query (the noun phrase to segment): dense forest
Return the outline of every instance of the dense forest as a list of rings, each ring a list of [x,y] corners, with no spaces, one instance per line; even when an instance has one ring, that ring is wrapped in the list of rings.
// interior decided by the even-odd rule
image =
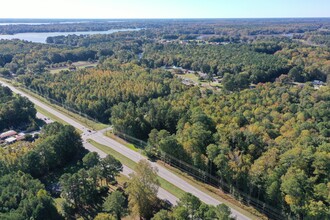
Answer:
[[[197,87],[186,88],[168,73],[157,70],[139,73],[139,67],[132,64],[123,64],[110,60],[101,65],[104,70],[94,70],[54,75],[45,74],[40,76],[22,78],[22,82],[27,86],[41,93],[95,117],[104,116],[103,121],[109,118],[115,129],[145,140],[149,136],[149,144],[206,171],[213,164],[212,173],[217,175],[224,181],[257,198],[281,209],[294,213],[298,216],[306,216],[322,218],[328,215],[328,189],[329,173],[328,166],[330,129],[329,118],[329,109],[330,91],[328,86],[316,91],[309,83],[302,86],[287,85],[285,80],[274,83],[260,84],[254,89],[241,91],[236,93],[226,93],[204,96]],[[303,178],[307,183],[296,186]],[[314,208],[322,210],[315,216]],[[306,158],[306,162],[300,161],[302,156]],[[84,102],[84,107],[80,107],[80,102]],[[80,91],[87,88],[88,93]]]
[[[185,194],[180,200],[178,206],[172,207],[167,203],[157,198],[159,183],[157,177],[157,171],[146,161],[141,161],[137,166],[136,173],[132,174],[126,185],[118,185],[116,179],[123,167],[121,163],[110,155],[102,158],[95,152],[85,153],[79,135],[72,126],[65,126],[58,123],[53,123],[43,127],[40,138],[33,142],[18,142],[0,150],[0,219],[52,219],[56,220],[63,219],[120,219],[125,216],[133,217],[138,216],[144,219],[161,219],[165,214],[167,219],[193,219],[198,216],[204,219],[230,219],[231,211],[226,205],[220,205],[216,207],[203,204],[199,199],[190,194]]]
[[[173,76],[168,72],[160,70],[146,70],[134,64],[126,64],[122,65],[115,61],[104,62],[100,70],[82,70],[74,73],[64,72],[57,74],[49,74],[37,75],[32,77],[24,76],[20,79],[26,86],[38,92],[78,110],[85,113],[102,122],[109,123],[112,107],[120,103],[143,103],[150,98],[154,98],[166,96],[170,94],[182,91],[184,87],[179,80],[173,79]],[[111,71],[101,69],[110,67]]]
[[[265,53],[260,53],[256,52],[248,46],[239,44],[231,45],[226,45],[219,47],[211,45],[190,45],[186,46],[175,44],[168,45],[153,45],[146,48],[141,63],[151,68],[165,66],[179,66],[189,70],[200,71],[211,75],[214,74],[222,76],[226,73],[240,75],[244,74],[245,79],[243,80],[254,83],[273,81],[280,75],[288,73],[289,69],[287,62],[279,57],[269,54],[268,55],[266,50]],[[278,46],[278,50],[281,50],[280,46]]]
[[[14,95],[11,90],[7,87],[0,86],[0,133],[6,130],[20,128],[25,128],[28,130],[33,130],[38,127],[36,120],[36,111],[32,103],[26,98],[19,96]]]
[[[330,130],[329,115],[330,91],[328,86],[330,77],[330,55],[328,40],[330,24],[328,19],[275,19],[227,20],[208,19],[204,20],[157,20],[143,21],[137,20],[114,24],[105,24],[101,22],[94,27],[96,31],[106,27],[129,28],[146,28],[138,31],[116,33],[108,35],[76,35],[49,37],[46,45],[16,40],[0,40],[0,74],[9,78],[14,77],[20,83],[33,91],[83,113],[101,122],[111,124],[116,130],[148,142],[147,155],[164,152],[215,176],[221,181],[274,208],[294,219],[330,219],[330,182]],[[6,170],[14,169],[15,174],[11,173],[3,181],[23,175],[15,171],[20,170],[39,178],[73,159],[73,151],[56,150],[57,143],[65,144],[67,135],[62,132],[60,137],[42,138],[32,145],[33,150],[23,147],[20,160],[10,157]],[[83,179],[91,175],[97,175],[93,166],[83,165],[82,170],[67,175],[61,180],[67,191],[74,190],[69,187],[73,181],[86,181],[90,191],[83,200],[65,196],[66,218],[77,215],[82,216],[99,213],[103,201],[108,195],[102,191],[102,181],[93,189],[91,178]],[[229,211],[222,207],[206,207],[190,195],[186,195],[178,206],[157,212],[160,208],[144,213],[147,218],[162,219],[212,218],[227,219],[218,216]],[[21,113],[25,123],[33,121],[35,113],[25,99],[11,95],[10,91],[1,89],[0,120],[11,120],[9,112]],[[97,62],[96,68],[50,72],[52,68],[87,60]],[[81,30],[89,24],[64,25],[58,24],[39,27],[30,26],[32,31],[52,30],[60,31],[64,28]],[[215,88],[205,88],[201,80],[192,85],[185,85],[183,78],[189,73],[211,85],[217,78],[219,82]],[[125,200],[119,194],[112,197],[125,202],[125,206],[135,199],[124,193]],[[49,158],[59,162],[50,162],[40,156],[40,152],[49,152]],[[25,26],[17,26],[14,32],[27,30]],[[57,127],[67,133],[73,133],[68,127]],[[1,127],[7,123],[0,123],[0,131],[11,127]],[[93,165],[102,166],[101,158]],[[180,71],[175,72],[171,66],[179,67]],[[87,208],[88,203],[98,204]],[[45,190],[41,187],[32,190]],[[198,74],[206,74],[204,78]]]

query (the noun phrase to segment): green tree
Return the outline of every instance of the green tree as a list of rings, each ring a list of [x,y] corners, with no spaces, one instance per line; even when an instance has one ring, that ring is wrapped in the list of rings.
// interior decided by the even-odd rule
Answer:
[[[189,217],[189,219],[193,219],[191,220],[197,219],[198,215],[198,210],[202,203],[201,202],[198,198],[190,193],[185,193],[180,199],[178,203],[178,207],[182,207],[187,211],[183,213],[187,213]]]
[[[106,181],[106,183],[108,183],[115,180],[115,177],[122,171],[123,167],[121,163],[111,155],[107,155],[105,158],[101,159],[100,163],[101,175]]]
[[[176,206],[173,210],[173,218],[177,220],[185,220],[190,219],[189,213],[187,209],[185,207],[181,206]]]
[[[160,210],[160,211],[156,213],[152,219],[153,220],[173,220],[173,219],[170,212],[166,210]]]
[[[304,207],[309,198],[310,188],[310,183],[308,178],[304,171],[300,169],[298,169],[294,167],[290,167],[284,176],[281,177],[282,180],[281,189],[285,196],[284,197],[286,202],[290,207],[293,212],[300,218],[303,219],[303,216],[307,214]]]
[[[228,91],[233,91],[237,89],[237,85],[236,87],[235,82],[233,75],[229,73],[225,73],[223,78],[222,81],[223,88]]]
[[[119,220],[125,215],[126,211],[125,207],[126,199],[122,193],[118,191],[114,191],[108,196],[103,204],[104,211],[108,212],[116,216],[116,219]]]
[[[84,156],[82,160],[85,167],[87,169],[91,168],[99,164],[100,160],[100,159],[99,155],[95,152],[90,152]]]
[[[116,219],[113,215],[106,213],[98,213],[98,215],[93,219],[96,220],[116,220]]]
[[[226,205],[224,204],[220,204],[216,206],[215,210],[216,214],[216,218],[219,220],[233,220],[236,218],[233,218],[230,216],[231,214],[230,208]]]
[[[61,196],[65,199],[67,203],[82,212],[88,207],[92,208],[95,203],[97,202],[98,192],[97,188],[93,180],[89,176],[87,171],[81,168],[77,173],[71,174],[65,174],[61,176],[60,181],[61,186],[62,190]]]
[[[52,198],[48,194],[45,189],[43,184],[38,180],[33,179],[30,175],[22,172],[14,172],[0,177],[0,219],[33,219],[40,220],[44,219],[57,220],[61,218],[57,211]]]
[[[136,172],[131,174],[130,175],[130,180],[128,181],[128,185],[127,190],[129,202],[129,206],[134,216],[139,216],[143,219],[147,219],[152,216],[153,208],[156,204],[157,200],[157,194],[159,186],[159,182],[157,178],[157,169],[152,167],[150,163],[145,160],[141,160],[137,165]]]

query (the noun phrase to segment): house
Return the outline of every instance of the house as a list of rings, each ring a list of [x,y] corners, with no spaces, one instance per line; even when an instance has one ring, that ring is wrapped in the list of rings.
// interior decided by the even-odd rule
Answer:
[[[17,141],[24,140],[25,138],[25,134],[24,133],[20,133],[17,135],[16,136]]]
[[[18,140],[14,137],[10,137],[6,139],[5,138],[5,143],[10,144],[11,144],[17,141]]]
[[[319,86],[324,84],[324,82],[319,80],[315,80],[312,82],[314,86]]]
[[[69,70],[72,71],[73,71],[77,70],[76,66],[72,65],[70,67],[69,65]]]
[[[0,134],[0,139],[2,139],[2,140],[12,136],[17,135],[17,132],[13,130],[10,130],[6,132]]]

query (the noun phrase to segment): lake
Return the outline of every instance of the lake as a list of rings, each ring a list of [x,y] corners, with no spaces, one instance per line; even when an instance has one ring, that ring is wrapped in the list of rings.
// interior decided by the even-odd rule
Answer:
[[[51,32],[31,33],[20,33],[12,35],[0,35],[0,39],[6,39],[8,40],[17,39],[29,41],[37,43],[46,43],[47,36],[48,37],[60,36],[77,35],[86,35],[105,34],[109,34],[117,32],[126,31],[138,31],[142,29],[138,28],[136,29],[116,29],[105,31],[93,31],[73,32]]]

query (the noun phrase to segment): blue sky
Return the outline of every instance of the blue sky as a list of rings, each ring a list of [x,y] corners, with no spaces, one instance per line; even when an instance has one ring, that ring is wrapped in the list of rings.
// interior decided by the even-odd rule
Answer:
[[[1,3],[1,10],[0,17],[3,18],[253,18],[276,17],[330,17],[330,0],[7,0]]]

